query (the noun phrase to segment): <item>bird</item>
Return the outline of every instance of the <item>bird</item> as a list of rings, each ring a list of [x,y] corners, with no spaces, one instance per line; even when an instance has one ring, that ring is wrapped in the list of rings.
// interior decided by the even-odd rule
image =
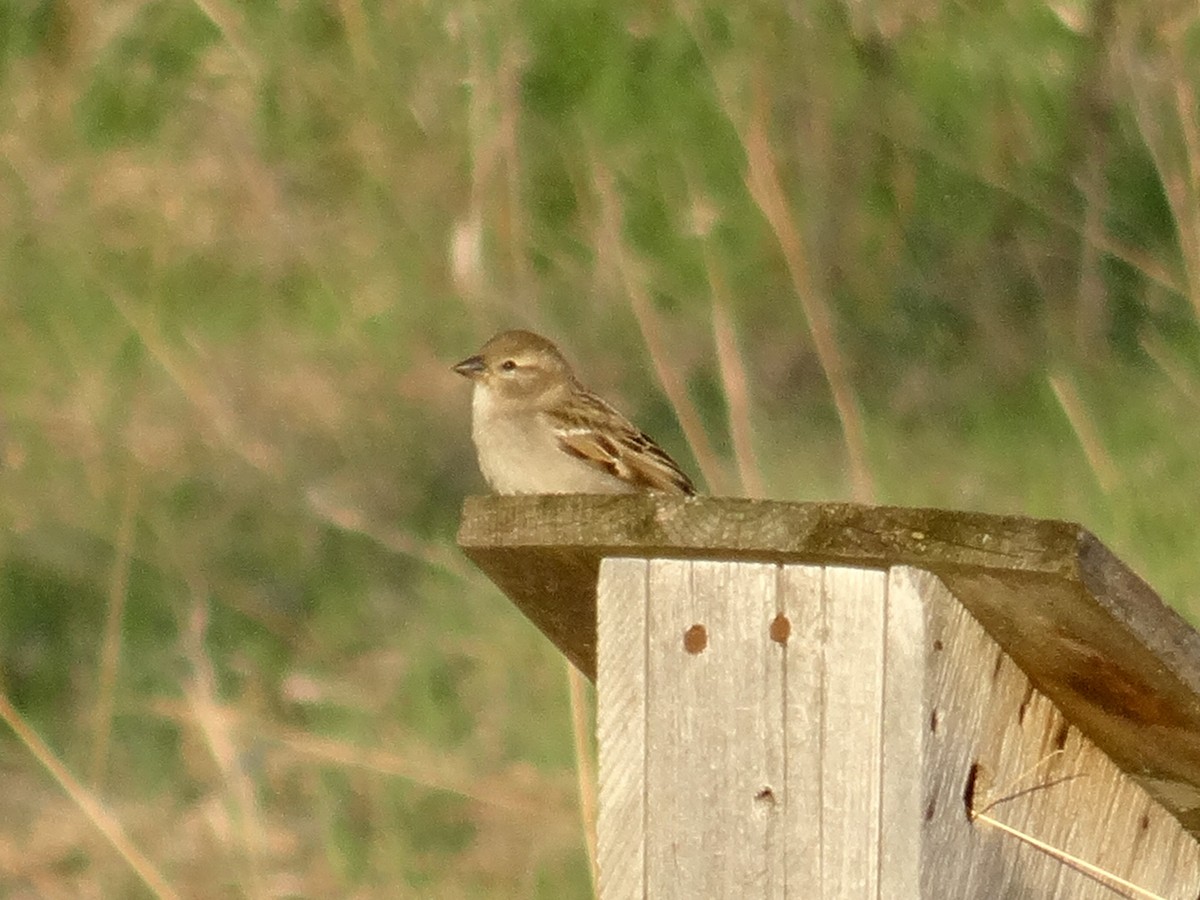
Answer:
[[[481,472],[492,490],[499,494],[608,494],[646,492],[695,495],[694,483],[668,453],[608,403],[582,385],[558,347],[547,338],[527,330],[507,330],[495,335],[475,354],[454,365],[452,370],[473,382],[472,435]]]

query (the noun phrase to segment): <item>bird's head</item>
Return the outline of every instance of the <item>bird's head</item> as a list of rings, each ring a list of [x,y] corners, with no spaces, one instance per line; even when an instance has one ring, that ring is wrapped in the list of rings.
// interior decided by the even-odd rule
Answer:
[[[572,370],[556,346],[549,340],[530,331],[514,330],[499,333],[484,344],[478,353],[453,366],[454,371],[473,381],[477,387],[485,390],[498,402],[539,408],[554,401],[559,393],[571,389],[575,381]]]

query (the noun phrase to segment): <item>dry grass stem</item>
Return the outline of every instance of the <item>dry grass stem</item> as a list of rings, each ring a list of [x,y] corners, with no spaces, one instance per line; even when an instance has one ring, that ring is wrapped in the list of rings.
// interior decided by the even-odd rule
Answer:
[[[519,815],[523,818],[550,816],[559,805],[556,801],[558,794],[557,787],[543,781],[524,789],[502,777],[487,777],[464,770],[462,766],[450,765],[446,758],[424,761],[374,748],[366,748],[344,741],[289,729],[268,728],[249,722],[245,727],[264,739],[275,742],[300,755],[326,763],[367,771],[380,775],[399,778],[432,790],[443,791],[476,803]]]
[[[1182,224],[1188,233],[1188,242],[1185,246],[1192,250],[1191,265],[1194,275],[1200,275],[1200,259],[1196,255],[1200,250],[1200,183],[1200,120],[1197,115],[1198,99],[1192,86],[1180,72],[1174,83],[1175,111],[1179,121],[1184,145],[1184,162],[1187,193],[1192,202],[1183,208],[1190,213]],[[1193,289],[1199,288],[1193,280]]]
[[[280,460],[274,449],[244,437],[233,413],[223,408],[207,387],[202,376],[189,370],[177,357],[150,317],[140,314],[130,300],[120,291],[108,285],[109,299],[146,350],[201,416],[201,421],[217,439],[251,467],[268,476],[277,477],[280,470]]]
[[[340,530],[360,535],[369,539],[390,552],[411,557],[468,583],[480,585],[490,584],[476,568],[464,562],[462,555],[444,544],[423,540],[401,529],[370,521],[360,508],[339,501],[331,491],[315,487],[305,491],[305,498],[310,512],[319,520]]]
[[[1082,448],[1091,470],[1104,493],[1111,493],[1120,482],[1120,475],[1101,439],[1088,413],[1073,381],[1066,374],[1048,375],[1048,381]]]
[[[1044,785],[1036,785],[1030,789],[1023,789],[1014,794],[1012,790],[1020,783],[1057,758],[1064,755],[1065,750],[1057,749],[1045,755],[1011,779],[1003,786],[992,788],[989,793],[1001,795],[998,799],[975,810],[980,813],[989,811],[996,805],[1025,794],[1032,790],[1040,790]]]
[[[109,751],[115,690],[122,648],[122,628],[134,539],[139,488],[135,467],[130,464],[115,544],[115,558],[109,587],[107,615],[104,630],[98,678],[98,693],[93,722],[93,740],[90,777],[94,789],[102,791]]]
[[[758,498],[767,495],[760,468],[754,448],[749,380],[730,311],[733,305],[725,276],[710,238],[711,224],[704,215],[696,215],[694,224],[700,243],[712,299],[712,328],[722,386],[728,409],[730,436],[742,491],[745,496]],[[706,209],[707,204],[702,201],[695,186],[696,178],[689,170],[688,177],[690,207],[693,211]],[[690,169],[685,158],[681,163],[681,168]]]
[[[795,292],[803,310],[815,351],[831,391],[847,451],[853,498],[861,502],[871,502],[875,497],[875,488],[869,465],[864,425],[846,363],[838,344],[833,315],[812,274],[807,251],[801,234],[791,213],[768,137],[766,91],[756,82],[751,112],[748,117],[739,113],[730,84],[723,83],[699,23],[700,17],[694,5],[684,0],[677,0],[676,7],[691,31],[712,79],[721,108],[737,135],[746,159],[745,182],[750,196],[767,222],[781,252]]]
[[[1049,201],[1002,179],[997,174],[971,165],[952,150],[914,139],[911,135],[888,131],[883,134],[895,146],[914,156],[923,155],[952,171],[1012,200],[1041,217],[1046,223],[1078,235],[1084,241],[1093,242],[1096,252],[1123,262],[1158,286],[1181,296],[1187,296],[1186,284],[1171,267],[1165,265],[1143,249],[1118,239],[1103,229],[1089,231],[1080,223],[1078,214],[1054,205]]]
[[[1155,336],[1147,335],[1140,342],[1141,347],[1177,390],[1182,395],[1193,404],[1200,405],[1200,387],[1193,376],[1189,373],[1173,358],[1164,341]]]
[[[527,252],[529,226],[526,219],[522,202],[522,179],[520,137],[521,107],[520,95],[522,74],[525,70],[522,55],[510,45],[504,52],[498,74],[500,118],[499,127],[500,152],[504,167],[506,192],[505,201],[504,237],[508,248],[515,297],[525,297],[533,292],[533,279]]]
[[[221,34],[224,40],[253,76],[257,77],[261,69],[259,62],[249,49],[247,43],[240,33],[242,29],[236,21],[238,17],[237,7],[231,8],[220,3],[220,0],[192,0],[193,4],[209,19]]]
[[[191,667],[191,677],[183,689],[190,709],[190,721],[202,735],[211,757],[217,765],[230,804],[235,826],[229,833],[237,836],[236,844],[229,849],[243,863],[245,887],[250,897],[265,897],[266,893],[260,869],[260,859],[266,846],[257,799],[257,791],[241,764],[241,751],[235,739],[231,723],[218,699],[216,674],[205,647],[208,617],[207,603],[203,590],[193,585],[193,603],[183,638],[185,655]],[[222,829],[213,832],[219,836]]]
[[[1106,208],[1102,166],[1103,148],[1095,148],[1084,165],[1085,173],[1081,180],[1084,204],[1081,245],[1079,249],[1076,314],[1076,341],[1081,351],[1086,353],[1102,345],[1107,323],[1107,294],[1102,271],[1102,256],[1097,247],[1104,228]]]
[[[97,798],[75,778],[40,737],[27,723],[11,703],[7,695],[0,692],[0,717],[12,730],[18,739],[38,762],[56,781],[72,801],[113,847],[154,895],[165,900],[176,900],[179,896],[152,862],[131,841],[118,820],[106,810]]]
[[[759,101],[749,128],[741,133],[747,160],[746,182],[750,194],[774,234],[791,278],[794,290],[804,311],[813,345],[830,387],[846,444],[853,497],[861,503],[874,500],[875,491],[867,456],[865,429],[845,360],[838,344],[833,315],[812,274],[803,239],[791,213],[768,137],[765,104]]]
[[[716,274],[710,265],[710,284],[714,284],[714,298],[712,306],[713,333],[724,394],[728,405],[730,424],[730,435],[743,492],[747,497],[761,498],[767,494],[753,445],[748,378],[737,342],[731,317],[724,300],[718,298]]]
[[[671,365],[665,341],[642,277],[634,273],[621,231],[620,201],[613,186],[611,175],[597,163],[593,165],[594,184],[601,202],[600,242],[604,250],[600,255],[611,259],[616,268],[661,386],[674,410],[711,493],[720,494],[724,492],[725,482],[721,464],[709,441],[698,411],[688,395],[682,375],[677,366]]]
[[[1025,833],[990,816],[988,812],[1005,803],[1084,777],[1087,773],[1074,773],[1040,782],[1027,788],[1014,791],[1005,788],[989,791],[997,798],[979,807],[972,807],[968,812],[971,821],[983,822],[1011,835],[1090,877],[1100,881],[1116,891],[1122,889],[1134,892],[1125,896],[1165,899],[1116,875]],[[1020,783],[1050,762],[1063,754],[1063,750],[1056,750],[1044,756],[1009,782],[1010,787]]]
[[[1155,166],[1172,215],[1187,284],[1179,289],[1189,300],[1196,314],[1200,317],[1200,136],[1197,132],[1195,98],[1185,76],[1186,66],[1179,60],[1184,51],[1177,47],[1160,48],[1156,74],[1148,75],[1147,61],[1127,51],[1124,61],[1132,111],[1140,134]]]
[[[972,811],[972,821],[982,822],[996,828],[1041,851],[1092,878],[1119,892],[1127,892],[1123,896],[1153,900],[1168,900],[1161,895],[1132,883],[1113,873],[1053,846],[981,812]]]
[[[1049,788],[1085,777],[1085,773],[1076,773],[1050,779],[1035,785],[1007,793],[988,803],[974,813],[977,815],[981,815],[1003,804],[1011,802],[1034,793],[1040,792]]]
[[[402,779],[424,788],[453,794],[471,802],[517,814],[525,819],[567,812],[568,792],[559,789],[558,783],[543,779],[526,786],[520,777],[485,776],[469,771],[469,766],[443,754],[419,759],[417,754],[400,754],[294,729],[277,727],[229,707],[222,707],[219,714],[245,738],[277,745],[295,756],[382,776]],[[168,721],[189,725],[193,722],[191,711],[170,700],[159,700],[148,706],[151,713]]]
[[[377,63],[371,45],[371,32],[361,0],[338,0],[337,5],[356,69],[364,71],[377,69]]]

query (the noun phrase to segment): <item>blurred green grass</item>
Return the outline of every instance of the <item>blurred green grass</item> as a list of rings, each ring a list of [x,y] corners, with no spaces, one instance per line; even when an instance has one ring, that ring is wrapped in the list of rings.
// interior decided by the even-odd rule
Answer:
[[[590,893],[563,663],[452,545],[462,495],[481,488],[469,444],[467,388],[446,369],[499,327],[532,326],[560,340],[585,376],[722,492],[741,492],[758,476],[769,495],[790,500],[850,497],[1082,520],[1193,621],[1200,619],[1196,574],[1200,377],[1200,147],[1196,142],[1200,16],[1183,2],[1136,9],[1109,4],[853,5],[562,3],[85,3],[42,0],[0,7],[0,493],[0,688],[182,896],[581,897]],[[0,893],[10,897],[143,896],[146,888],[16,739],[0,740]],[[851,405],[833,403],[816,339],[824,335],[845,371]],[[843,420],[863,420],[866,482],[848,465]],[[687,406],[712,449],[686,447]]]

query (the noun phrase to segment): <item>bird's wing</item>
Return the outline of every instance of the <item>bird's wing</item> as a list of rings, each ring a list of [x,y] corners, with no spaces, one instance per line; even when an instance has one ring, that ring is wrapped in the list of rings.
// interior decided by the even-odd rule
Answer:
[[[670,456],[650,438],[604,401],[590,392],[579,391],[567,410],[545,412],[563,451],[635,487],[646,490],[695,495],[695,486]]]

